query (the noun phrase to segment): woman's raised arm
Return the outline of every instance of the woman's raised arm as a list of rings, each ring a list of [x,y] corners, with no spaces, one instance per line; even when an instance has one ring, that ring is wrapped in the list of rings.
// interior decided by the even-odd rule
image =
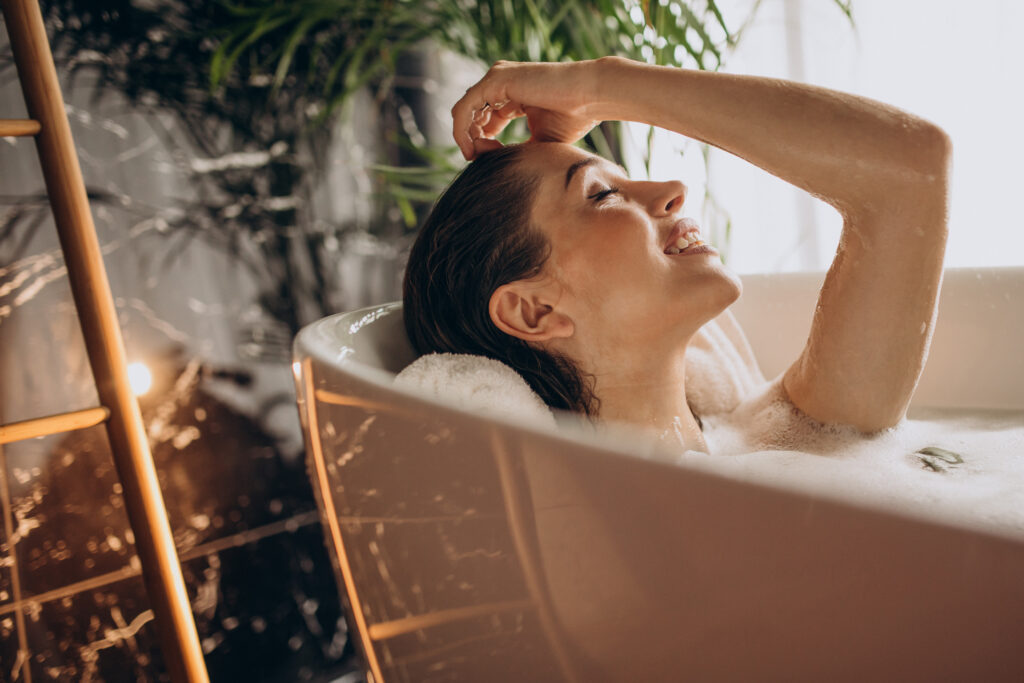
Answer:
[[[850,424],[869,432],[895,424],[904,415],[924,362],[934,320],[947,234],[948,175],[951,144],[945,133],[935,125],[893,107],[861,97],[783,80],[653,66],[617,58],[558,65],[499,63],[454,107],[455,138],[468,158],[496,143],[491,140],[513,117],[526,115],[535,139],[575,141],[600,120],[630,120],[668,129],[722,148],[803,189],[835,207],[845,219],[838,251],[826,278],[805,349],[784,376],[784,386],[795,406],[819,421]]]

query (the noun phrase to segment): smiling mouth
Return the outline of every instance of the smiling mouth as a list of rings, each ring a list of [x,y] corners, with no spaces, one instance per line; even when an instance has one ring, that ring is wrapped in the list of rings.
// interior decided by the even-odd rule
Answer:
[[[693,222],[685,218],[683,224],[677,227],[675,238],[663,252],[667,255],[682,255],[709,253],[718,253],[711,246],[702,240],[699,230]]]
[[[699,225],[691,218],[686,217],[676,222],[668,237],[669,241],[664,250],[665,255],[709,253],[717,253],[712,247],[702,240]]]

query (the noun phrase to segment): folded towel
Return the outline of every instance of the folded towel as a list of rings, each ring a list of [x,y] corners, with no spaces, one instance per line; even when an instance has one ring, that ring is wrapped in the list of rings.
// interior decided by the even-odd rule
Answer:
[[[554,416],[550,409],[515,370],[500,361],[486,357],[465,354],[435,353],[422,356],[400,372],[394,380],[396,386],[413,389],[433,397],[438,397],[463,407],[500,416],[514,416],[550,425],[555,425]]]

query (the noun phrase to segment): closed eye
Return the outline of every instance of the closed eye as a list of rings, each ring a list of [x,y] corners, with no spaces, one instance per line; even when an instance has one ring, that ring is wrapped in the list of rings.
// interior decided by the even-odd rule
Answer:
[[[600,191],[588,196],[588,199],[594,200],[596,204],[605,199],[611,195],[619,192],[619,188],[608,188]]]

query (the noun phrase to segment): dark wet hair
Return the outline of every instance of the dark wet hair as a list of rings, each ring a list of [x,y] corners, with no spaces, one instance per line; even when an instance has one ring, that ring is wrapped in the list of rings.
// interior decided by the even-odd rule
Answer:
[[[530,225],[530,214],[538,182],[517,170],[522,147],[508,146],[483,154],[466,167],[439,198],[427,218],[411,250],[403,284],[404,322],[409,339],[417,353],[443,352],[482,355],[502,361],[517,371],[549,407],[595,416],[599,405],[590,382],[571,359],[545,350],[499,330],[491,320],[488,306],[492,294],[499,286],[538,274],[551,252],[546,237]]]

